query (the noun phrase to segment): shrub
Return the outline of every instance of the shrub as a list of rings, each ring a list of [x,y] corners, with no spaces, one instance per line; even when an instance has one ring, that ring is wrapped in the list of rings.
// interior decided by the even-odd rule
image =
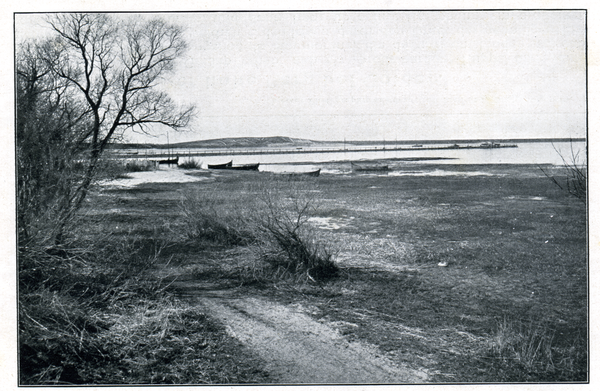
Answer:
[[[125,172],[135,172],[152,171],[156,170],[156,162],[149,160],[130,160],[125,163]]]
[[[189,158],[178,164],[179,169],[180,168],[187,169],[200,169],[202,164],[202,163],[193,158]]]
[[[321,281],[336,277],[338,270],[332,250],[317,240],[312,227],[308,222],[310,217],[314,215],[317,209],[316,196],[318,190],[313,188],[314,184],[306,182],[272,181],[262,189],[259,198],[262,212],[256,216],[256,226],[262,234],[258,251],[262,259],[271,265],[275,276],[316,281]]]

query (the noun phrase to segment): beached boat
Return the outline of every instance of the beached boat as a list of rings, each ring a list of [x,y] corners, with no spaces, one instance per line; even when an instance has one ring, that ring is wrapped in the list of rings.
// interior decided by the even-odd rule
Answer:
[[[298,177],[305,176],[314,177],[318,177],[320,174],[321,169],[318,169],[318,170],[306,172],[301,172],[283,173],[283,174],[288,176],[291,177]]]
[[[236,165],[232,165],[228,167],[226,167],[226,169],[239,170],[247,170],[258,171],[259,165],[261,163],[258,163],[254,164],[250,164]]]
[[[252,170],[257,171],[260,163],[252,164],[233,165],[231,160],[230,162],[222,164],[208,165],[209,170],[210,169],[221,169],[226,170],[224,169],[233,170]]]
[[[360,165],[355,163],[351,163],[353,171],[362,172],[386,171],[390,171],[388,165],[381,165],[377,164],[373,165]]]
[[[158,164],[165,164],[169,165],[173,164],[177,165],[179,160],[179,158],[177,157],[173,159],[166,159],[160,160],[159,159]]]
[[[208,167],[210,169],[224,169],[231,168],[232,166],[232,161],[230,161],[230,162],[222,164],[212,164],[214,165],[209,164]]]

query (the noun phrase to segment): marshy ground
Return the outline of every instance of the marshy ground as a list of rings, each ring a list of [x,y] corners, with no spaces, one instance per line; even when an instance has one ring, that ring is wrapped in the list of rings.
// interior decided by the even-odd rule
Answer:
[[[588,284],[585,204],[556,188],[536,166],[496,165],[483,166],[419,165],[406,167],[404,175],[372,174],[321,175],[317,178],[283,180],[269,173],[189,171],[200,182],[140,183],[132,187],[101,187],[89,200],[85,215],[88,222],[81,234],[113,233],[114,237],[137,238],[147,252],[159,254],[153,273],[160,277],[168,292],[190,312],[208,318],[215,332],[202,338],[218,338],[220,349],[212,356],[221,375],[181,380],[187,383],[357,383],[584,382],[588,379]],[[253,203],[268,183],[311,199],[316,207],[308,221],[313,238],[333,253],[340,272],[328,281],[276,279],[264,273],[256,253],[247,243],[226,243],[189,238],[189,224],[181,206],[190,200],[211,199],[214,210],[230,213],[252,207],[252,213],[261,213]]]

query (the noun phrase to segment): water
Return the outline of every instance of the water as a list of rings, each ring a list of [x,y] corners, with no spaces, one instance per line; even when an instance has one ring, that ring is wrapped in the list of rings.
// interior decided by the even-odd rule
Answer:
[[[389,150],[390,145],[371,146],[377,151],[344,151],[312,153],[257,154],[210,156],[193,156],[202,149],[172,149],[171,154],[180,156],[180,162],[189,156],[202,162],[202,167],[206,168],[208,164],[219,164],[233,160],[234,164],[241,164],[260,163],[260,171],[277,172],[299,172],[315,170],[322,167],[322,172],[338,173],[352,169],[348,164],[330,164],[332,163],[369,161],[373,160],[389,162],[391,166],[407,166],[426,163],[431,163],[448,165],[503,164],[564,165],[561,155],[571,164],[574,159],[580,164],[586,162],[585,142],[532,142],[528,143],[519,143],[517,148],[455,149],[439,149],[429,150],[416,147],[409,150],[393,151]],[[143,157],[147,153],[156,153],[160,151],[138,151],[139,157]],[[464,146],[475,146],[479,144],[460,144]],[[447,147],[448,143],[434,146]],[[419,159],[416,161],[408,161],[404,159]],[[310,150],[308,146],[303,151]],[[430,147],[435,145],[424,145]]]

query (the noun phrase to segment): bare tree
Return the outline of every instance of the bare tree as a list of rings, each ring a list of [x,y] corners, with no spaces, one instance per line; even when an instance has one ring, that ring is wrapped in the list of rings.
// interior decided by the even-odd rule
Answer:
[[[31,52],[28,61],[21,61],[18,73],[22,82],[16,105],[24,112],[17,120],[17,127],[27,124],[33,126],[30,115],[40,108],[37,90],[44,83],[53,86],[55,95],[60,98],[61,106],[57,108],[63,116],[70,116],[69,131],[63,134],[68,142],[86,150],[81,178],[70,193],[60,221],[67,221],[83,202],[95,177],[98,164],[109,143],[129,129],[136,128],[146,133],[155,125],[161,125],[176,129],[186,128],[194,112],[194,107],[178,108],[167,94],[159,89],[159,82],[172,68],[175,60],[180,57],[186,48],[181,29],[160,20],[120,20],[105,14],[57,14],[47,19],[56,36],[40,45],[34,56]],[[27,82],[32,82],[36,87],[28,90]],[[38,127],[38,133],[45,137],[45,133]]]

